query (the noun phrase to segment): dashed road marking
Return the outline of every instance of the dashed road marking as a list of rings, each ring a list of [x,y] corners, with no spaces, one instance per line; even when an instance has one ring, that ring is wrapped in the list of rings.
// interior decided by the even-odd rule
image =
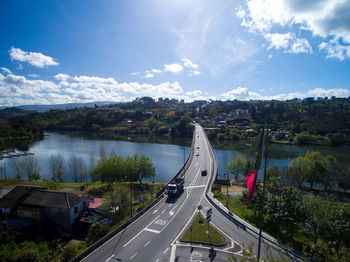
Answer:
[[[150,240],[144,245],[145,247],[150,244],[151,240]]]
[[[129,260],[131,260],[137,255],[137,251],[133,256],[131,256]]]
[[[164,214],[166,210],[164,210],[160,213],[163,214]]]
[[[158,212],[158,209],[157,209],[153,211],[153,215],[154,214]]]
[[[106,262],[107,262],[112,258],[115,256],[113,255],[107,259]]]
[[[152,229],[146,228],[143,230],[150,232],[158,234],[160,233],[160,231]]]
[[[169,250],[169,246],[163,253],[164,254]]]

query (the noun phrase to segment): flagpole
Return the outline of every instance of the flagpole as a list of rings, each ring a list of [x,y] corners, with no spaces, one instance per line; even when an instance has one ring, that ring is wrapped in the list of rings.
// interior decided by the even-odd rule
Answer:
[[[265,149],[265,155],[263,179],[263,191],[261,203],[260,221],[259,228],[259,232],[258,251],[258,261],[260,261],[261,242],[262,234],[263,217],[264,213],[264,202],[265,192],[266,176],[267,160],[268,156],[269,132],[268,125],[263,125],[265,126],[263,127],[267,126],[266,135],[267,139]],[[266,122],[266,115],[265,117],[265,124]]]

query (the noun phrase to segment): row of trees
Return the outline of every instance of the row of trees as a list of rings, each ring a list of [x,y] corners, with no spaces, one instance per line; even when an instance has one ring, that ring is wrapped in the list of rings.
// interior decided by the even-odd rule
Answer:
[[[288,172],[287,174],[290,181],[296,184],[300,187],[304,183],[308,183],[312,191],[314,184],[319,184],[323,185],[324,189],[328,190],[337,185],[345,190],[350,189],[350,168],[339,164],[334,157],[329,155],[325,156],[319,152],[315,151],[307,151],[304,157],[300,156],[293,159],[288,166]]]
[[[350,166],[346,166],[340,163],[338,163],[335,157],[328,155],[324,156],[319,151],[307,151],[305,156],[299,156],[291,160],[291,161],[286,169],[284,169],[272,166],[267,171],[267,175],[271,181],[284,178],[291,183],[296,185],[300,188],[304,183],[308,184],[312,191],[315,184],[323,185],[324,190],[328,191],[336,186],[336,185],[344,190],[350,190]],[[231,175],[232,173],[237,181],[239,175],[244,175],[251,171],[252,167],[251,159],[239,155],[227,164],[226,169]]]
[[[293,237],[303,235],[302,243],[296,244],[308,255],[319,261],[346,261],[350,253],[349,245],[350,243],[350,205],[338,202],[334,198],[327,196],[316,196],[312,194],[306,194],[295,187],[283,182],[273,189],[268,188],[265,198],[265,219],[264,217],[265,228],[269,228],[271,232],[276,232],[277,235],[283,242],[292,243]],[[253,198],[247,207],[253,209],[257,214],[261,209],[262,187],[258,182],[256,191]],[[248,191],[244,191],[241,200],[243,203],[248,195]]]
[[[105,157],[100,159],[94,169],[90,173],[93,180],[99,180],[102,182],[107,183],[110,188],[111,183],[112,184],[116,182],[129,181],[138,181],[141,183],[145,179],[151,179],[155,177],[155,169],[150,158],[144,155],[135,154],[131,156],[123,157],[113,154],[109,157]]]

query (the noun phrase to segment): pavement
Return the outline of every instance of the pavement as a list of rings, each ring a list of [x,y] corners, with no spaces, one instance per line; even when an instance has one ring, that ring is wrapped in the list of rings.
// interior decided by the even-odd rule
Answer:
[[[208,140],[202,127],[196,124],[194,138],[195,150],[199,152],[199,156],[194,156],[192,161],[185,174],[185,189],[183,193],[176,198],[169,198],[166,196],[131,224],[84,258],[82,261],[132,261],[152,261],[156,262],[165,261],[230,261],[228,256],[241,256],[242,248],[254,243],[253,250],[257,252],[257,234],[250,229],[250,225],[236,217],[237,221],[228,218],[219,207],[220,203],[216,203],[211,194],[207,195],[206,191],[209,185],[212,181],[217,169],[214,155]],[[182,243],[178,241],[197,212],[199,204],[204,210],[211,207],[213,211],[211,224],[219,230],[229,240],[229,246],[221,249],[217,248],[211,249],[208,247],[197,245],[196,246]],[[264,255],[265,250],[264,246],[269,246],[268,241],[263,241],[262,255]],[[208,170],[208,176],[202,176],[200,171],[204,169]],[[272,253],[277,256],[279,251],[273,248]]]

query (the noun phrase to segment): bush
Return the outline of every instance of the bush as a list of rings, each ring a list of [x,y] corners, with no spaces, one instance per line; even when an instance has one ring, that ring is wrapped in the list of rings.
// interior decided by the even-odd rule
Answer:
[[[91,245],[101,238],[107,234],[109,230],[109,226],[105,224],[102,224],[98,222],[99,223],[96,223],[90,227],[86,240],[87,245]]]

